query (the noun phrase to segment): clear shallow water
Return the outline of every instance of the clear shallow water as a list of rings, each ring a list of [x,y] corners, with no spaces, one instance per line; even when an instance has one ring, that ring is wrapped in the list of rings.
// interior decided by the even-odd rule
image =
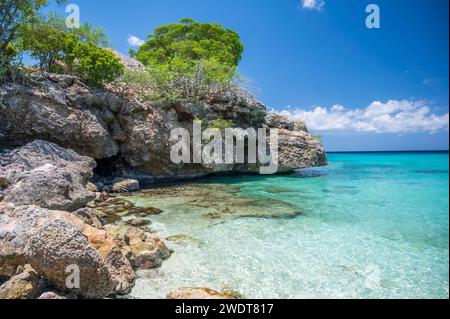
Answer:
[[[162,298],[173,289],[180,287],[207,287],[219,290],[229,289],[237,291],[250,298],[449,298],[449,162],[448,153],[370,153],[364,154],[329,154],[329,167],[304,170],[291,175],[271,177],[248,176],[206,179],[195,183],[195,189],[209,189],[215,196],[202,191],[196,201],[192,199],[192,191],[165,198],[142,193],[132,199],[139,205],[155,206],[165,210],[164,214],[152,218],[153,228],[165,237],[183,234],[194,239],[181,242],[169,242],[169,247],[176,251],[158,270],[142,271],[132,295],[138,298]],[[284,204],[304,213],[294,218],[210,218],[211,210],[243,210],[250,211],[255,200],[261,203],[282,203],[277,209],[285,209]],[[228,207],[235,197],[237,205]]]

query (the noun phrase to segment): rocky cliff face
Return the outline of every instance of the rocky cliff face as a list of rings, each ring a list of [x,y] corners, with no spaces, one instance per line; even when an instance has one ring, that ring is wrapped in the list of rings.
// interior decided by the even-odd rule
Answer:
[[[12,148],[22,146],[37,139],[49,141],[97,160],[99,164],[99,171],[110,175],[135,178],[151,182],[160,179],[176,179],[200,176],[215,172],[249,171],[248,167],[240,165],[222,165],[218,167],[208,167],[198,164],[174,165],[170,159],[170,131],[174,128],[181,127],[191,129],[194,119],[204,119],[208,121],[223,119],[232,121],[237,127],[246,128],[274,127],[280,129],[280,171],[327,164],[323,146],[311,136],[305,128],[296,126],[285,119],[273,115],[267,117],[266,107],[242,89],[231,90],[225,94],[217,95],[201,101],[180,101],[172,103],[157,103],[140,100],[138,92],[120,91],[116,88],[107,90],[89,88],[76,77],[48,74],[44,78],[32,76],[19,83],[8,83],[0,86],[0,146]]]

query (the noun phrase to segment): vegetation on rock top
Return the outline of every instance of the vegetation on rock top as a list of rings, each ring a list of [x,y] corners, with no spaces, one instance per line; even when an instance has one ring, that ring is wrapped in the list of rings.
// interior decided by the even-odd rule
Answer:
[[[101,86],[114,82],[126,88],[131,88],[143,93],[144,98],[150,100],[167,100],[172,101],[182,99],[198,100],[211,95],[227,91],[237,77],[236,69],[242,57],[243,46],[237,33],[216,23],[201,23],[186,18],[177,23],[160,26],[137,51],[132,51],[131,55],[146,66],[139,69],[126,70],[120,59],[113,51],[106,48],[109,44],[104,30],[85,23],[78,28],[68,28],[63,18],[53,13],[41,17],[40,10],[49,3],[45,0],[1,0],[0,27],[0,81],[11,77],[12,73],[25,70],[20,59],[25,54],[36,60],[41,74],[47,72],[78,76],[91,86]],[[58,4],[66,0],[56,0]]]

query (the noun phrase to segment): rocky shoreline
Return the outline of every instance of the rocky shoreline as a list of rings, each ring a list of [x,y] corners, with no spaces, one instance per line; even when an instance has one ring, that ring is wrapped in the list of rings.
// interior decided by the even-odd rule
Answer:
[[[171,253],[163,239],[155,235],[151,228],[149,217],[163,213],[161,209],[150,207],[138,207],[126,199],[126,195],[139,189],[139,182],[135,180],[120,180],[110,184],[92,181],[95,161],[52,143],[37,140],[11,152],[3,152],[0,158],[1,195],[0,210],[0,298],[17,299],[59,299],[116,297],[131,293],[136,278],[135,270],[150,269],[160,266],[164,259],[169,258]],[[237,294],[232,295],[204,288],[182,288],[169,294],[167,298],[235,298]],[[80,287],[73,289],[67,289],[68,268],[73,264],[80,270]],[[189,193],[193,195],[199,190],[174,186],[171,191],[161,189],[166,196]],[[240,214],[225,214],[221,218],[233,218],[245,216],[245,211]],[[150,196],[158,196],[158,187],[145,192]],[[168,241],[184,240],[175,236]],[[243,201],[237,206],[244,207]],[[210,218],[217,219],[217,215]]]
[[[159,266],[171,253],[162,239],[155,235],[149,225],[150,221],[146,217],[163,212],[156,208],[141,208],[113,194],[138,190],[137,181],[131,180],[123,180],[104,187],[103,192],[97,192],[99,187],[88,181],[94,167],[90,159],[48,142],[38,140],[21,148],[1,156],[2,198],[0,205],[0,298],[16,299],[31,298],[45,299],[100,298],[120,296],[130,293],[135,281],[135,269],[151,269]],[[73,289],[66,288],[67,267],[73,265],[80,268],[80,287]],[[48,169],[51,165],[58,167],[58,171],[66,173],[64,183],[51,183],[59,177],[52,176],[56,170]],[[220,293],[206,290],[206,294],[220,296]],[[175,298],[180,293],[174,292],[170,298]],[[195,290],[191,294],[197,296],[200,290]],[[114,193],[105,193],[106,188]],[[46,194],[44,199],[40,194]]]
[[[126,295],[132,290],[136,277],[135,270],[158,267],[171,253],[163,239],[153,233],[149,219],[154,214],[164,213],[159,209],[138,207],[121,195],[139,190],[141,184],[197,178],[211,174],[246,173],[255,171],[255,165],[227,165],[213,166],[193,164],[176,165],[170,161],[170,130],[177,127],[192,129],[193,120],[200,118],[209,121],[226,119],[243,128],[279,128],[280,171],[325,165],[326,157],[321,143],[310,134],[304,125],[291,123],[284,117],[274,114],[267,114],[265,106],[243,90],[235,88],[221,95],[211,96],[201,101],[180,101],[168,103],[147,102],[141,99],[138,93],[111,86],[104,89],[90,88],[77,77],[45,73],[44,76],[33,75],[0,85],[0,298],[17,299],[105,298]],[[236,298],[238,294],[222,293],[204,288],[183,288],[170,294],[168,298]],[[67,280],[75,269],[79,274],[79,286],[68,288]],[[230,218],[244,216],[249,212],[233,213],[228,212],[221,217]],[[185,191],[195,197],[196,189],[172,189],[172,192]],[[157,191],[149,191],[148,196],[157,196]],[[261,216],[269,216],[270,212],[263,212]]]

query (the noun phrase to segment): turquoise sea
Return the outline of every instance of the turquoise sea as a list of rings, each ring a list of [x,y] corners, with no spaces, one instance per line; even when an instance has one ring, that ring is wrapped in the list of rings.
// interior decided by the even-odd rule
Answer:
[[[214,177],[185,184],[186,190],[169,196],[162,192],[157,196],[143,192],[131,198],[137,205],[162,207],[164,213],[151,219],[153,228],[164,237],[177,236],[167,244],[175,252],[158,270],[141,271],[132,296],[139,298],[162,298],[173,289],[180,287],[207,287],[219,290],[235,290],[249,298],[449,298],[449,152],[412,153],[329,153],[329,167],[301,170],[289,175],[271,176]],[[287,209],[296,214],[283,216],[277,214]],[[265,216],[272,210],[278,212],[273,216]]]

